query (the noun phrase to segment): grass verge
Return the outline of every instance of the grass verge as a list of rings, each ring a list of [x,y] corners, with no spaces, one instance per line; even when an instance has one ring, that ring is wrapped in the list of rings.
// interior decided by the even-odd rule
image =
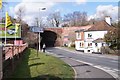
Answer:
[[[46,54],[44,53],[39,53],[37,57],[37,51],[35,49],[31,49],[31,48],[27,50],[26,51],[24,55],[20,64],[18,64],[16,69],[15,70],[15,71],[12,76],[14,78],[45,78],[45,79],[46,80],[46,78],[53,78],[57,78],[57,80],[65,80],[65,78],[70,78],[68,79],[74,80],[72,79],[74,76],[74,72],[72,68],[64,62],[57,58]],[[47,79],[49,80],[54,80],[52,79]]]

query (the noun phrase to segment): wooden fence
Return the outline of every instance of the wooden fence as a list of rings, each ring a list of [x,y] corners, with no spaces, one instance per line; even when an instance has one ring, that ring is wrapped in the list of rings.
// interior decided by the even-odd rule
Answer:
[[[3,47],[3,51],[4,57],[3,56],[4,59],[2,60],[6,60],[10,58],[10,59],[14,57],[14,56],[19,54],[25,50],[28,46],[28,44],[26,42],[25,44],[17,45],[12,44],[6,45],[7,46]]]
[[[2,59],[3,65],[2,63],[3,67],[1,74],[2,78],[4,78],[4,76],[9,75],[9,73],[11,74],[14,70],[15,66],[15,59],[16,61],[18,60],[20,59],[20,55],[21,55],[25,52],[24,51],[28,46],[28,44],[26,43],[24,44],[16,45],[12,44],[8,44],[2,48],[2,52],[3,56]],[[12,69],[10,70],[8,71],[10,72],[6,72],[9,70],[6,69]],[[16,55],[17,56],[17,60],[16,59]],[[21,56],[21,57],[22,57],[23,56]],[[3,74],[2,75],[2,73],[3,73]]]

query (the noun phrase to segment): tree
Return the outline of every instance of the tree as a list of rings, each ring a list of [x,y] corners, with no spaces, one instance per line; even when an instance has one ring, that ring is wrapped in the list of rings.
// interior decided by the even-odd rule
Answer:
[[[35,26],[39,26],[39,21],[37,17],[34,19],[34,24]]]
[[[69,24],[67,25],[72,26],[83,26],[88,24],[87,17],[87,13],[86,12],[74,11],[76,12],[66,14],[65,16],[64,14],[64,20],[65,22],[69,22]]]
[[[49,14],[48,18],[47,19],[51,25],[55,27],[59,27],[61,21],[61,17],[60,12],[57,12]]]
[[[22,20],[25,14],[25,6],[20,6],[17,11],[16,13],[18,22],[21,23],[22,23]]]
[[[38,27],[40,26],[41,27],[45,27],[45,25],[42,18],[38,19],[37,16],[34,20],[34,25]]]
[[[104,37],[105,42],[108,44],[110,45],[108,46],[112,49],[120,49],[120,32],[119,34],[120,30],[120,20],[118,23],[114,25],[115,29],[110,31],[108,31],[108,32]]]

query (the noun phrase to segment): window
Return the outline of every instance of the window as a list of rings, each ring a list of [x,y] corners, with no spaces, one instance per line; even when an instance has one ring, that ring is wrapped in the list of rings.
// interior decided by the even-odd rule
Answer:
[[[83,47],[84,45],[84,43],[82,41],[80,44],[80,47]]]
[[[81,44],[80,42],[80,46],[81,48]]]
[[[88,43],[88,47],[91,47],[92,45],[92,43]]]
[[[82,48],[84,45],[84,43],[82,43]]]
[[[90,52],[90,50],[87,51]]]
[[[104,45],[104,43],[102,43],[102,48]]]
[[[92,34],[90,32],[88,35],[88,38],[92,38]]]
[[[96,42],[95,44],[96,48],[98,45]]]
[[[77,39],[81,39],[81,34],[80,33],[76,33],[76,37]]]

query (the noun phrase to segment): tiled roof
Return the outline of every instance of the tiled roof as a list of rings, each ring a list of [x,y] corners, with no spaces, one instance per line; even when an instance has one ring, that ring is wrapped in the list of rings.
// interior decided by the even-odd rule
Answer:
[[[96,22],[92,27],[87,30],[88,31],[102,31],[107,30],[108,31],[114,29],[114,28],[105,21],[98,21],[100,22]]]
[[[79,29],[74,32],[82,32],[87,30],[93,26],[94,25],[90,25],[86,26],[82,26],[78,28]]]

